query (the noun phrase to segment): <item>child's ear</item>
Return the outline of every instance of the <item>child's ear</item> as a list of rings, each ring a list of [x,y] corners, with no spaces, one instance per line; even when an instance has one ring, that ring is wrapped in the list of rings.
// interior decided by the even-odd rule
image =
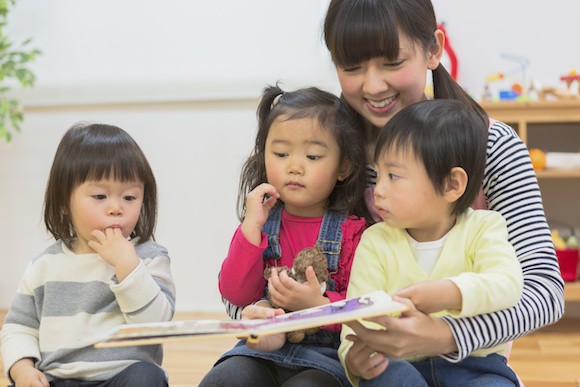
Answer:
[[[444,197],[449,203],[453,203],[459,199],[464,193],[466,189],[468,180],[468,176],[466,172],[463,168],[459,167],[454,167],[449,175],[445,184],[444,191]]]
[[[352,170],[350,163],[346,161],[343,161],[339,170],[337,180],[341,182],[343,181],[351,174]]]

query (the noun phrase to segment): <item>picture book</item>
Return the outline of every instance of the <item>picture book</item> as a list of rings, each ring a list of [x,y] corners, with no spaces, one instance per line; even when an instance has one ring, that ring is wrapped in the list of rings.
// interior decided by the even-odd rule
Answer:
[[[126,324],[117,327],[99,342],[94,345],[99,348],[110,347],[157,344],[172,341],[182,341],[206,338],[229,337],[236,337],[242,339],[256,340],[261,336],[284,332],[288,332],[357,320],[362,320],[382,315],[396,315],[407,309],[406,305],[396,302],[385,291],[377,291],[357,297],[347,299],[320,306],[284,314],[266,319],[244,320],[191,320],[134,324]]]

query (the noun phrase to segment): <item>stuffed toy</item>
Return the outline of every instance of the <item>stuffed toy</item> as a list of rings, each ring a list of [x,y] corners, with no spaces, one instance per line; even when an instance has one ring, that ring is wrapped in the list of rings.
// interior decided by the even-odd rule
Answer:
[[[287,275],[300,283],[308,282],[304,271],[310,266],[313,268],[321,288],[321,293],[326,292],[326,284],[328,277],[327,260],[320,246],[315,246],[310,248],[305,248],[296,255],[292,269],[286,266],[274,267],[269,267],[264,270],[264,277],[267,281],[271,275],[271,271],[275,269],[279,273],[285,270],[289,274]],[[306,334],[314,334],[319,328],[312,328],[304,331],[287,332],[287,338],[289,342],[296,343],[301,342],[304,338]],[[277,306],[272,303],[273,308]]]

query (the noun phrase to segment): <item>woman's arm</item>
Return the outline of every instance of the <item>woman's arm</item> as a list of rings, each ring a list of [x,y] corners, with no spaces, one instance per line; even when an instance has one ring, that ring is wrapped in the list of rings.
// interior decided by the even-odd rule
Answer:
[[[542,327],[556,322],[561,318],[564,310],[563,283],[543,207],[540,191],[527,149],[511,127],[496,121],[491,128],[488,142],[487,159],[483,188],[487,198],[489,209],[499,212],[506,219],[509,239],[514,247],[523,271],[524,283],[522,298],[515,307],[490,314],[460,319],[444,317],[451,329],[459,350],[442,356],[451,361],[460,361],[476,349],[485,348],[517,338]]]

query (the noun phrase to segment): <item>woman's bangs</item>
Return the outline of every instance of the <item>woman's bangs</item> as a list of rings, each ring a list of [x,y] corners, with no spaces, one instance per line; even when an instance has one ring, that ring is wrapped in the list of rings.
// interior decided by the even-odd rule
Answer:
[[[334,32],[333,47],[329,47],[334,63],[339,66],[346,67],[352,66],[377,57],[382,57],[390,59],[396,59],[399,54],[399,43],[398,28],[395,23],[384,22],[391,19],[385,10],[379,10],[373,9],[366,13],[364,9],[352,14],[343,19],[343,25],[337,22]],[[381,11],[386,14],[380,15]]]

